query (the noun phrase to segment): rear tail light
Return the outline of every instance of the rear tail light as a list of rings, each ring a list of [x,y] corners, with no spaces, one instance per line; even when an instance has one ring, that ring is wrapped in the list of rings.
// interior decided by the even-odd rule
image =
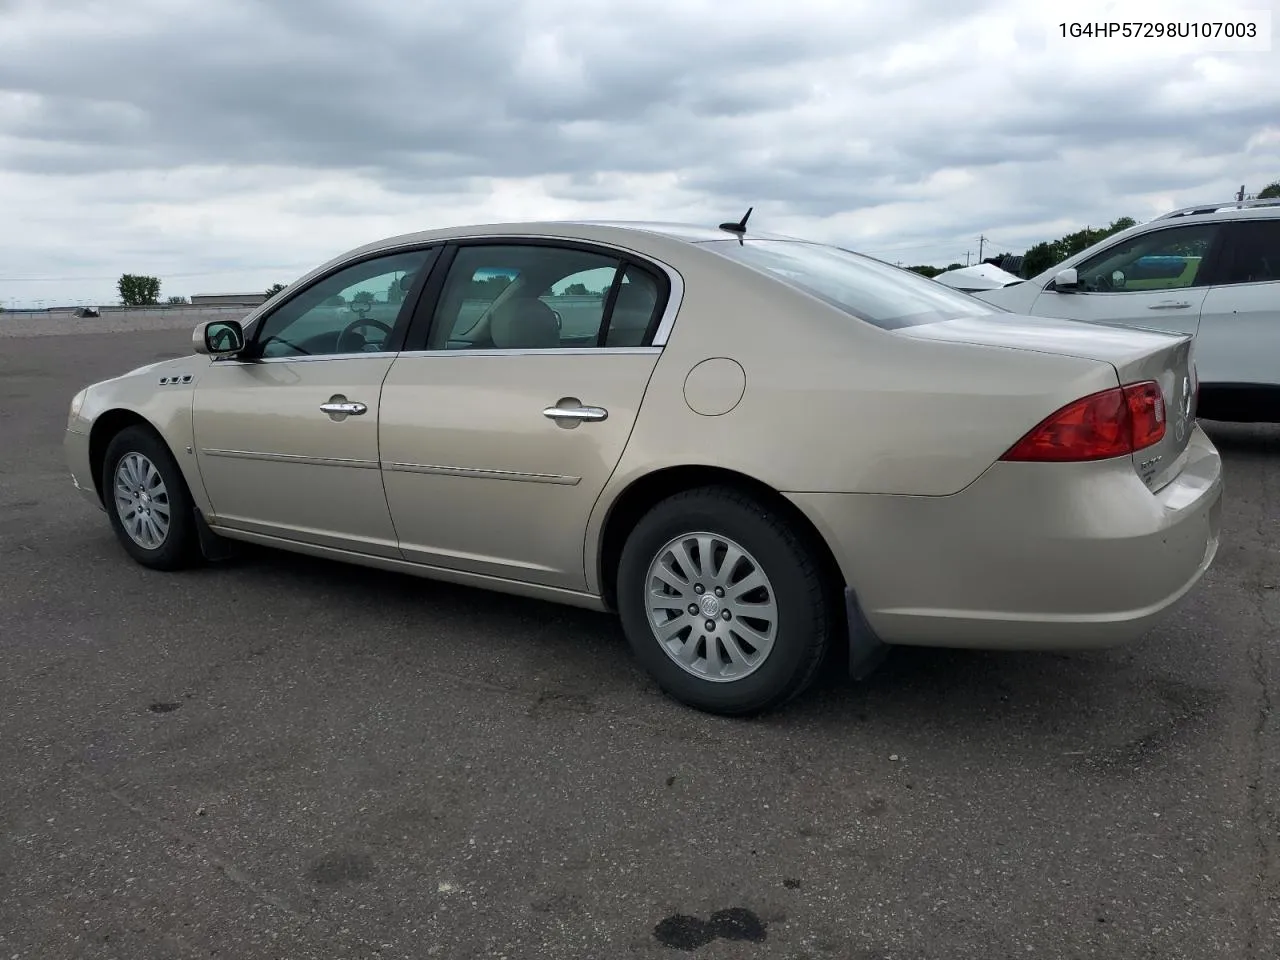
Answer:
[[[1166,413],[1162,390],[1153,380],[1099,392],[1070,403],[1038,425],[1009,450],[1001,459],[1007,461],[1063,462],[1100,460],[1128,455],[1159,442],[1165,435]]]

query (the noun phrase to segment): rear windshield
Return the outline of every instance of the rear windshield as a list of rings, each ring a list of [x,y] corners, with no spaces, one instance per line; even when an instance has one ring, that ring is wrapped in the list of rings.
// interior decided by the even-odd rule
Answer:
[[[989,315],[1003,311],[913,272],[831,246],[801,241],[748,239],[741,242],[737,240],[712,241],[702,244],[707,248],[774,277],[864,321],[887,330],[971,316]]]

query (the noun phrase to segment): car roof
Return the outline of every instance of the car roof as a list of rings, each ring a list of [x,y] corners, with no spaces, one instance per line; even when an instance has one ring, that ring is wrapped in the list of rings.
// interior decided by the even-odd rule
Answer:
[[[694,244],[738,239],[739,233],[697,224],[674,222],[648,221],[577,220],[548,220],[458,225],[390,237],[373,242],[343,256],[372,253],[382,250],[439,240],[511,236],[624,242],[626,238],[641,235]],[[749,230],[742,234],[742,239],[804,241],[794,237]]]
[[[1172,222],[1212,222],[1224,220],[1240,220],[1259,219],[1280,217],[1280,197],[1271,199],[1240,201],[1227,201],[1186,206],[1166,213],[1148,222],[1148,225],[1166,225]]]

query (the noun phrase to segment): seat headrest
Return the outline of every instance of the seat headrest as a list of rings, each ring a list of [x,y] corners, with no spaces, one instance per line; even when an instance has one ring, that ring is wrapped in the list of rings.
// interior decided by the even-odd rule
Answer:
[[[554,311],[537,298],[519,298],[504,303],[494,311],[490,319],[490,336],[497,349],[546,349],[560,346],[560,331]]]

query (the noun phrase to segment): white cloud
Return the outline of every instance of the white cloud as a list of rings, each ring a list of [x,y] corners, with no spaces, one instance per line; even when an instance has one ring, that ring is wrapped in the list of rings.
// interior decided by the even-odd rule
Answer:
[[[839,242],[905,262],[948,262],[976,252],[979,233],[1012,250],[1120,216],[1149,217],[1180,203],[1225,198],[1280,177],[1280,54],[1215,52],[1151,40],[1052,39],[1051,26],[1061,19],[1207,19],[1203,5],[1173,0],[1063,5],[990,2],[802,0],[661,0],[627,5],[575,0],[471,0],[469,5],[408,0],[313,0],[306,4],[178,0],[65,1],[55,4],[9,3],[0,33],[0,207],[7,217],[0,248],[0,300],[109,299],[121,271],[159,274],[166,294],[258,287],[291,279],[321,259],[380,236],[453,223],[560,217],[680,219],[716,224],[754,204],[760,228]],[[1213,21],[1272,2],[1215,4]]]

